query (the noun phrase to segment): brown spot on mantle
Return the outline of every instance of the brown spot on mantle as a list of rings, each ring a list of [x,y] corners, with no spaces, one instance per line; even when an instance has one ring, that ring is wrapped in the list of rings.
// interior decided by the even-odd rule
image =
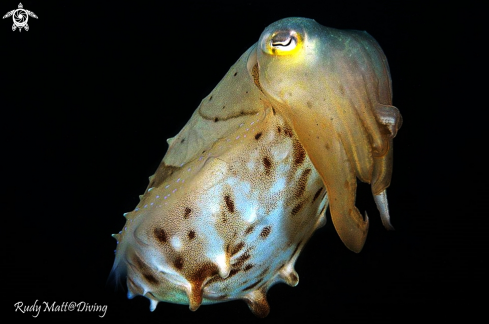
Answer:
[[[234,255],[238,253],[244,246],[245,245],[244,242],[242,242],[238,243],[235,247],[234,246],[231,252],[231,255]]]
[[[180,271],[183,267],[184,261],[182,257],[180,256],[175,259],[173,265],[174,263],[175,268],[179,269]]]
[[[161,228],[154,228],[154,232],[153,230],[154,235],[159,242],[162,243],[166,243],[167,241],[167,236],[165,230]]]
[[[294,161],[294,165],[297,166],[301,165],[304,161],[306,156],[306,153],[302,145],[297,141],[295,141],[293,145],[293,151]]]
[[[308,168],[309,169],[305,169],[302,173],[297,184],[297,186],[294,191],[294,195],[296,198],[300,198],[304,193],[306,188],[308,179],[310,174],[311,174],[312,170]]]
[[[313,203],[317,198],[318,198],[321,193],[323,189],[323,187],[322,187],[320,188],[319,188],[317,192],[315,194],[312,200]]]
[[[271,231],[271,226],[267,226],[263,228],[260,234],[260,237],[265,238],[267,238]]]
[[[184,213],[184,219],[187,219],[190,215],[192,210],[188,207],[186,207]]]
[[[263,164],[265,168],[265,173],[266,175],[270,175],[271,170],[272,166],[272,163],[270,159],[268,158],[270,157],[264,157],[263,160]]]
[[[299,213],[302,208],[303,208],[304,202],[305,201],[303,201],[299,202],[292,210],[291,213],[293,216]]]
[[[227,208],[230,213],[234,213],[235,209],[234,201],[233,201],[229,195],[226,195],[224,198]]]
[[[150,283],[154,285],[159,283],[158,282],[158,281],[152,274],[148,273],[143,273],[144,278]]]
[[[254,283],[244,288],[242,291],[246,291],[251,289],[255,287],[259,284],[260,284],[263,279],[263,278]]]

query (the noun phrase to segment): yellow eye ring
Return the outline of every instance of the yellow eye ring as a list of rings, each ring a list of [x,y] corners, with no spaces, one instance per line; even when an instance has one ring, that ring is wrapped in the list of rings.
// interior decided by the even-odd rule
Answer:
[[[273,33],[269,38],[269,40],[266,44],[266,49],[269,54],[278,55],[291,55],[296,53],[302,46],[302,38],[300,34],[293,30],[286,30]]]

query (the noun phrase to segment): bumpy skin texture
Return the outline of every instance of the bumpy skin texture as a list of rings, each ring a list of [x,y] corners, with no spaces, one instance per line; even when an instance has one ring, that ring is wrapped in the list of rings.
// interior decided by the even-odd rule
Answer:
[[[152,311],[159,301],[187,304],[195,311],[200,305],[243,298],[257,316],[264,317],[270,312],[265,293],[275,282],[284,282],[292,286],[298,285],[298,276],[294,269],[294,263],[304,245],[316,229],[325,224],[325,211],[329,201],[333,223],[340,237],[348,248],[356,252],[362,249],[368,229],[368,218],[364,220],[355,206],[356,178],[370,184],[385,227],[390,228],[386,189],[389,185],[392,171],[392,141],[402,122],[400,112],[391,105],[391,83],[387,62],[378,44],[367,33],[326,28],[309,19],[289,17],[266,27],[258,42],[245,52],[211,93],[205,98],[180,133],[169,141],[169,148],[136,209],[126,215],[127,221],[122,231],[114,236],[118,242],[113,270],[115,277],[127,277],[128,296],[142,295],[150,299]]]

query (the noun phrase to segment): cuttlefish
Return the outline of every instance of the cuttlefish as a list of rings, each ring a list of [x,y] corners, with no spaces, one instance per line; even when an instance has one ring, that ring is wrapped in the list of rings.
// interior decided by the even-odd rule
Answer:
[[[372,192],[385,228],[391,229],[386,192],[391,180],[393,159],[393,140],[402,123],[402,118],[397,108],[392,105],[391,79],[387,60],[377,42],[366,32],[341,30],[325,27],[310,19],[288,18],[273,23],[264,30],[258,41],[244,53],[209,95],[204,98],[185,126],[175,137],[168,139],[168,150],[135,209],[125,214],[126,223],[121,233],[113,235],[118,242],[112,273],[118,278],[126,278],[129,298],[142,294],[150,300],[150,309],[154,311],[159,301],[189,305],[193,311],[201,305],[243,299],[257,316],[264,317],[270,310],[265,296],[269,288],[277,282],[284,282],[291,286],[297,285],[299,278],[293,266],[305,244],[317,228],[326,224],[325,212],[328,206],[335,229],[347,248],[359,253],[365,242],[369,225],[368,217],[361,214],[355,205],[357,180],[371,184]]]

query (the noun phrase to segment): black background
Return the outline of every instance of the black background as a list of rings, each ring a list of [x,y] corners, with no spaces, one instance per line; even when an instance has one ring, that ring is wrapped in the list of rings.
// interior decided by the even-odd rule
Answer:
[[[2,162],[4,199],[2,217],[2,307],[19,321],[35,320],[30,314],[15,313],[14,302],[84,302],[109,306],[104,319],[93,313],[41,313],[36,320],[115,320],[163,322],[180,321],[246,321],[277,322],[287,320],[338,322],[409,322],[413,320],[440,320],[463,314],[465,321],[482,312],[487,296],[487,205],[485,111],[486,78],[484,71],[483,11],[466,2],[456,4],[379,1],[261,2],[187,1],[165,4],[159,1],[108,2],[70,1],[61,2],[23,1],[24,8],[35,12],[40,19],[29,18],[30,31],[11,32],[11,18],[0,21],[1,58]],[[367,30],[380,43],[390,63],[395,102],[405,121],[395,140],[394,174],[389,197],[394,232],[384,231],[367,185],[360,186],[356,205],[369,213],[371,222],[368,240],[361,254],[353,254],[342,245],[330,222],[313,236],[295,265],[301,282],[294,288],[278,284],[269,290],[270,315],[262,321],[254,317],[242,300],[201,307],[194,313],[187,306],[162,303],[151,314],[148,300],[140,297],[128,301],[124,291],[117,291],[107,282],[116,242],[109,234],[118,232],[124,224],[123,212],[132,211],[167,149],[166,139],[175,135],[183,127],[202,98],[210,92],[240,55],[256,41],[265,27],[276,20],[291,16],[304,16],[334,28]],[[18,0],[1,2],[1,15],[17,7]]]

